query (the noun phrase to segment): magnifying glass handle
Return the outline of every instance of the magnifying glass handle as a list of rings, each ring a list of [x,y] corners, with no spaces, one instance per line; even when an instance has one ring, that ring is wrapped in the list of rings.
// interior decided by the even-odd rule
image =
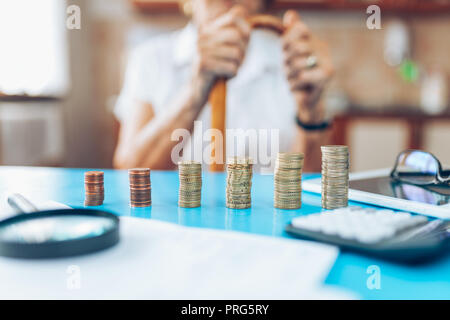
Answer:
[[[13,193],[8,196],[7,200],[9,205],[15,209],[22,213],[31,213],[39,210],[38,209],[33,203],[32,203],[22,195],[17,193]]]

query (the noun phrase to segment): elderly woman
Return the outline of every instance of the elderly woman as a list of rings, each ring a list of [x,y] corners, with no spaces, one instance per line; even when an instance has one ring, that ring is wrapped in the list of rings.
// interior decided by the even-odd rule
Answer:
[[[227,129],[278,130],[280,151],[303,151],[306,155],[305,170],[317,170],[320,157],[320,145],[324,143],[327,128],[321,96],[324,89],[333,72],[332,64],[325,45],[316,39],[295,11],[287,11],[283,17],[284,32],[281,38],[271,31],[261,30],[252,31],[247,17],[264,12],[269,6],[269,0],[192,0],[193,20],[182,30],[150,40],[142,44],[131,54],[122,91],[115,110],[121,124],[120,136],[114,159],[114,165],[119,168],[139,167],[149,167],[153,169],[168,169],[174,166],[171,156],[173,148],[180,143],[170,138],[176,129],[185,129],[191,131],[206,130],[210,123],[210,110],[207,99],[217,78],[228,78],[226,122]],[[202,128],[194,128],[194,120],[201,120]],[[184,147],[191,148],[189,140]]]

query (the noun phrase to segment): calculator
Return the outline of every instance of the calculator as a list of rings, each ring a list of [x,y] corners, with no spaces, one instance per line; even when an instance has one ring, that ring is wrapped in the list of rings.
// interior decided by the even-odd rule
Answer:
[[[342,250],[350,250],[386,259],[414,263],[426,261],[446,251],[450,251],[450,223],[444,220],[436,219],[430,219],[424,216],[398,211],[351,206],[307,215],[294,218],[286,228],[287,232],[295,237],[328,243],[339,246]]]

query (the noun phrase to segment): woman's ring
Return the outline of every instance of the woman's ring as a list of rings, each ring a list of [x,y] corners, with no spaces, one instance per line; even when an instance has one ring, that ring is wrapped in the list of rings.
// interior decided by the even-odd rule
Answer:
[[[309,70],[310,69],[316,66],[317,64],[317,60],[318,60],[316,56],[315,55],[312,55],[308,56],[308,57],[306,61],[306,66]]]

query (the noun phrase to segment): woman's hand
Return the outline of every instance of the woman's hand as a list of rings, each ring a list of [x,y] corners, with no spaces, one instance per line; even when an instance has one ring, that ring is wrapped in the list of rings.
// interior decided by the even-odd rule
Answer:
[[[327,83],[333,75],[333,68],[331,60],[326,44],[313,37],[308,27],[303,23],[298,15],[295,11],[290,10],[285,13],[283,21],[286,30],[282,37],[285,69],[290,88],[295,98],[298,108],[298,117],[302,122],[311,124],[323,122],[324,112],[323,106],[319,101],[322,93]]]
[[[235,76],[244,58],[251,30],[251,26],[247,21],[247,11],[241,6],[235,6],[226,13],[203,25],[199,26],[198,43],[197,42],[198,56],[195,65],[194,74],[195,80],[200,80],[197,83],[205,88],[205,94],[209,96],[209,91],[217,78],[231,78]]]

